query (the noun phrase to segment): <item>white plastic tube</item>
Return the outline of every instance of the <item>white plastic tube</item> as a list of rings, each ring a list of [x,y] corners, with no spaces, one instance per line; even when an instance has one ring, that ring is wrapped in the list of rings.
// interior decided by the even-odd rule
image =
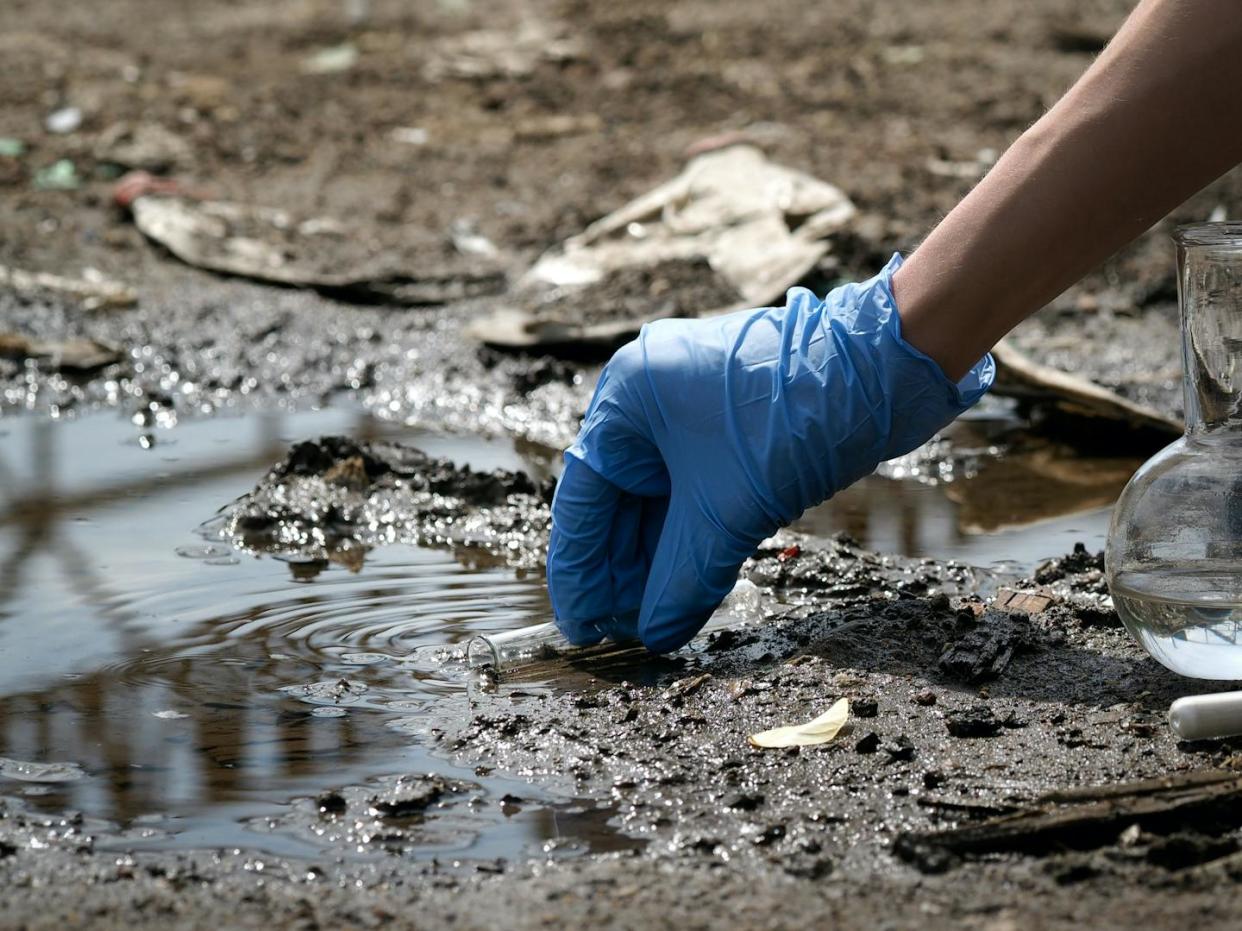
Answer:
[[[1242,735],[1242,690],[1184,697],[1173,702],[1169,711],[1169,723],[1175,734],[1182,740],[1200,740]]]

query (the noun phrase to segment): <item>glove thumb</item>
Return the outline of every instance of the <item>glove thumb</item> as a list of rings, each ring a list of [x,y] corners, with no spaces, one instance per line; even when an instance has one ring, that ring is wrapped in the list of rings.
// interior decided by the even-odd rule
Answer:
[[[742,540],[722,530],[718,523],[708,520],[690,499],[673,491],[644,591],[638,626],[639,635],[646,648],[657,653],[671,652],[688,643],[703,626],[733,587],[742,564],[753,552],[756,544]]]

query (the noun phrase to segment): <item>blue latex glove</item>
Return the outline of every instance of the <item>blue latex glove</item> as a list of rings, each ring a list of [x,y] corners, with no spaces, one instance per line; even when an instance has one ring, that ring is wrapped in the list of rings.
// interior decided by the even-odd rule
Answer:
[[[637,636],[653,652],[669,652],[689,642],[734,585],[741,565],[765,538],[886,461],[916,448],[976,402],[993,382],[994,362],[986,355],[958,385],[949,381],[935,362],[903,341],[890,280],[902,261],[898,255],[871,281],[839,287],[822,300],[803,288],[789,290],[785,307],[745,311],[699,320],[663,320],[644,326],[638,338],[620,349],[604,370],[576,441],[565,454],[565,469],[554,498],[547,575],[557,626],[577,645]]]

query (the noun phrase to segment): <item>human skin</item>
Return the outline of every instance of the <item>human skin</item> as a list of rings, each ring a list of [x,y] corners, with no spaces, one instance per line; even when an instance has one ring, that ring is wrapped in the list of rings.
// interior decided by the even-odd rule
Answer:
[[[905,338],[939,363],[948,377],[958,380],[996,341],[1121,247],[1138,236],[1184,200],[1242,161],[1242,6],[1235,0],[1143,0],[1090,68],[1047,114],[1021,135],[974,190],[949,213],[896,273],[893,286]]]

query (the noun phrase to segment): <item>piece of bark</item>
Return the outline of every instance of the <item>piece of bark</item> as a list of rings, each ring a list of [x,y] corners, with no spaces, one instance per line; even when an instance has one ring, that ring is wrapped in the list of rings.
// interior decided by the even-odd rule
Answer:
[[[949,830],[929,833],[903,832],[894,840],[894,854],[925,872],[943,872],[964,856],[1007,852],[1044,854],[1065,849],[1093,849],[1115,843],[1122,831],[1137,823],[1142,831],[1166,834],[1199,828],[1211,835],[1242,824],[1242,777],[1235,773],[1207,770],[1126,784],[1067,790],[1042,797],[1027,811]]]

